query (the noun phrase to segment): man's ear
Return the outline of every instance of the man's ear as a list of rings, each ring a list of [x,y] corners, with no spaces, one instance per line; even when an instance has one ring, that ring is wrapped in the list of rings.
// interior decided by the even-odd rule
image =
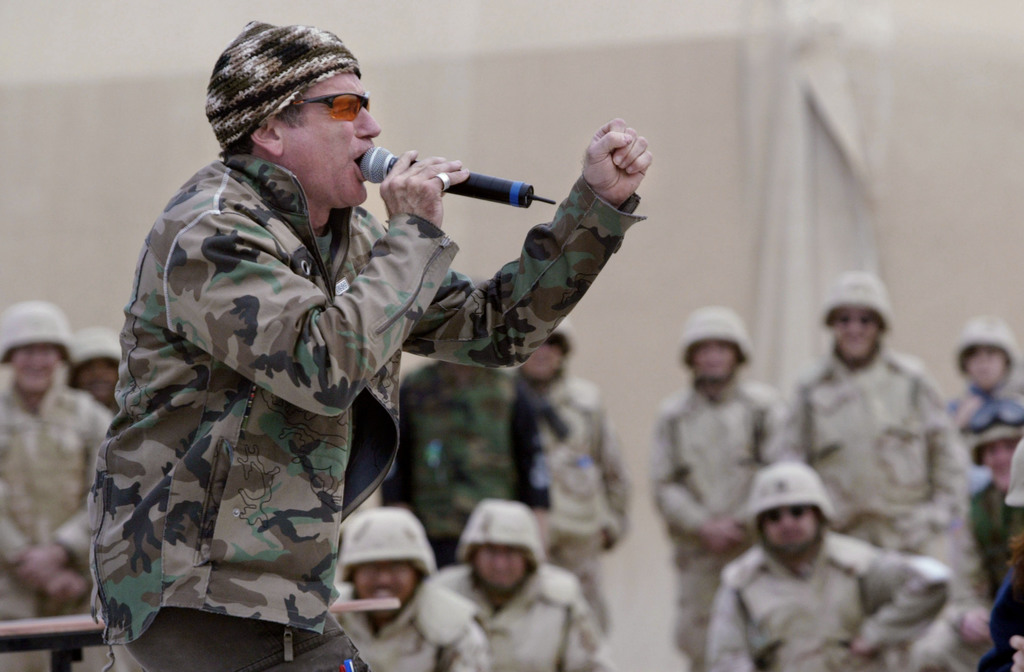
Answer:
[[[279,130],[282,122],[275,117],[271,117],[254,131],[251,136],[254,146],[254,150],[258,151],[272,158],[281,156],[284,150],[284,140]]]

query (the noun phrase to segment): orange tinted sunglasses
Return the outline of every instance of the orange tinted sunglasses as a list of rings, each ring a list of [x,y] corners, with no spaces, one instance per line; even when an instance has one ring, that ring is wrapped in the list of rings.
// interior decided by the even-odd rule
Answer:
[[[347,92],[346,93],[332,94],[293,101],[291,105],[301,105],[309,103],[322,103],[330,107],[330,117],[336,120],[349,121],[354,120],[362,109],[369,110],[370,98],[370,92],[362,94]]]

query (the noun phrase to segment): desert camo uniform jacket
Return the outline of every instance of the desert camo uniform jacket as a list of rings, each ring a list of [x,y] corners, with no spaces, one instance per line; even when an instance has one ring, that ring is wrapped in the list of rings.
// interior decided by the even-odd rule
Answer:
[[[949,529],[964,517],[968,505],[966,452],[947,414],[936,387],[916,359],[883,348],[870,365],[853,372],[832,354],[803,378],[785,424],[777,439],[769,443],[769,461],[790,458],[807,462],[821,475],[836,510],[833,529],[888,549],[920,553],[949,562]]]
[[[27,411],[11,384],[0,390],[0,619],[44,617],[87,610],[87,600],[69,603],[52,600],[17,577],[15,567],[19,554],[31,547],[53,543],[61,544],[70,554],[73,568],[84,575],[88,575],[89,533],[85,504],[94,470],[95,456],[110,423],[110,413],[87,394],[57,383],[47,392],[37,413]]]
[[[330,266],[318,252],[301,188],[291,173],[271,163],[244,154],[203,168],[183,186],[151,229],[141,252],[121,338],[126,357],[120,368],[119,410],[99,456],[90,507],[94,536],[93,570],[108,641],[121,643],[137,639],[163,606],[194,608],[321,631],[332,596],[341,519],[374,491],[393,461],[397,436],[397,392],[401,351],[484,365],[509,365],[524,360],[579,299],[620,244],[626,229],[640,219],[600,201],[581,177],[548,225],[531,228],[520,257],[478,288],[448,268],[458,248],[437,226],[411,215],[397,215],[384,227],[362,209],[333,211],[330,220]],[[633,196],[621,207],[631,211],[637,200]]]
[[[932,558],[888,552],[852,537],[826,531],[820,552],[804,574],[794,574],[757,544],[725,568],[715,601],[708,637],[708,671],[713,672],[752,672],[759,670],[786,672],[835,672],[851,670],[873,672],[901,669],[890,664],[899,649],[924,631],[940,611],[948,595],[950,575],[947,567]],[[858,636],[876,649],[878,655],[868,659],[851,654],[850,643]]]
[[[543,563],[527,576],[516,593],[507,603],[496,609],[477,586],[470,565],[462,564],[444,567],[432,580],[471,600],[478,609],[478,617],[487,636],[491,651],[493,672],[613,672],[617,669],[611,661],[609,645],[587,603],[577,578],[566,569]]]
[[[468,599],[428,579],[420,584],[412,598],[391,621],[375,632],[367,612],[349,612],[340,614],[338,620],[372,669],[389,672],[490,672],[492,667],[487,637],[476,618],[476,607]],[[340,600],[354,599],[353,584],[344,583],[339,586]]]
[[[741,545],[722,553],[712,553],[700,541],[699,530],[710,519],[728,516],[743,520],[743,512],[754,474],[764,463],[763,451],[767,443],[779,429],[785,416],[785,406],[780,395],[773,387],[755,381],[737,380],[715,401],[691,386],[672,393],[660,406],[653,434],[650,471],[655,504],[665,523],[672,544],[676,578],[675,597],[676,602],[674,634],[676,646],[687,655],[694,670],[703,670],[707,625],[722,569],[750,546],[754,535],[749,532]]]

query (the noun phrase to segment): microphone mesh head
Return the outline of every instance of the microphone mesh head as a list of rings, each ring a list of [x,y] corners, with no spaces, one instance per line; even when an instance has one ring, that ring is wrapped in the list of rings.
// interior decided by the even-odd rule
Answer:
[[[365,179],[372,183],[378,184],[383,181],[396,158],[391,152],[384,148],[380,147],[375,147],[365,153],[360,160],[360,168]]]

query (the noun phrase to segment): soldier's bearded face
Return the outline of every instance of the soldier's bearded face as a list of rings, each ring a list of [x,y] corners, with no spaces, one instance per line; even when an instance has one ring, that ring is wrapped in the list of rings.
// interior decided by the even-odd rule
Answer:
[[[780,507],[766,512],[761,516],[761,530],[765,545],[769,551],[783,559],[791,559],[798,558],[808,552],[821,539],[821,522],[815,508],[809,505]]]
[[[837,354],[846,362],[862,362],[870,358],[874,353],[878,345],[881,330],[879,322],[875,313],[869,309],[857,307],[842,307],[835,311],[831,323]]]
[[[487,593],[492,593],[496,596],[507,598],[519,590],[527,576],[528,564],[526,555],[520,548],[495,544],[483,544],[474,551],[472,560],[473,574],[481,588]]]

